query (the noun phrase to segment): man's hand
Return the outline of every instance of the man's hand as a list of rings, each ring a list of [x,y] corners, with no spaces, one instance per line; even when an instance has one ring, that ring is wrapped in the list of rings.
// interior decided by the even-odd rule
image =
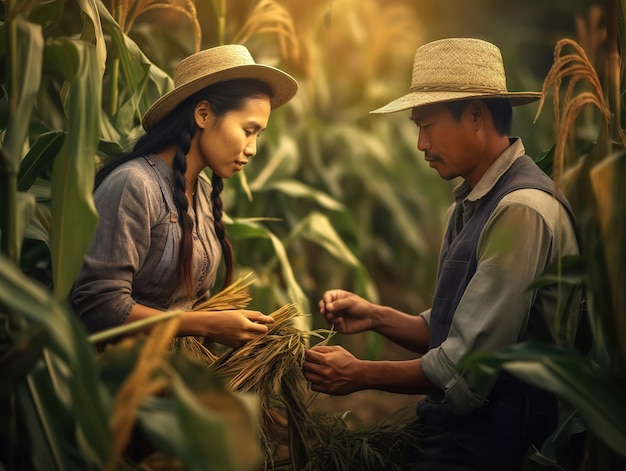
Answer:
[[[310,382],[313,391],[334,395],[345,395],[364,388],[362,381],[364,377],[360,373],[360,366],[362,362],[340,346],[316,346],[306,350],[303,368],[304,377]]]
[[[357,333],[373,329],[375,322],[374,315],[376,311],[376,306],[356,294],[342,290],[331,290],[325,292],[318,304],[320,312],[336,329],[339,333],[350,334]]]

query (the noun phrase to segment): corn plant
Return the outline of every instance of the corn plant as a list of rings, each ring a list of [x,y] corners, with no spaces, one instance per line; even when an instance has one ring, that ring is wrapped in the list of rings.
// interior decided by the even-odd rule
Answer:
[[[248,202],[239,186],[230,186],[232,214],[249,218],[245,221],[238,219],[230,232],[247,243],[236,245],[238,257],[244,267],[258,266],[258,259],[268,260],[267,267],[274,269],[284,265],[278,256],[272,257],[273,240],[253,245],[244,240],[258,233],[262,224],[283,241],[293,272],[307,298],[315,304],[324,290],[339,287],[350,289],[374,301],[389,303],[412,312],[419,312],[428,302],[426,294],[434,279],[435,266],[432,254],[437,252],[445,208],[449,200],[448,188],[416,157],[415,134],[406,116],[373,117],[368,113],[379,104],[406,90],[413,51],[406,45],[421,40],[422,30],[411,10],[400,2],[360,1],[335,2],[323,0],[308,2],[282,1],[291,14],[301,53],[300,61],[288,61],[299,73],[300,90],[289,107],[272,118],[262,140],[270,151],[251,161],[246,170],[246,180],[252,199]],[[384,345],[377,336],[365,334],[351,339],[336,335],[336,341],[354,342],[355,350],[371,358],[381,355]],[[323,319],[315,315],[311,321],[321,326]],[[268,217],[264,222],[252,219],[261,214]],[[254,300],[268,296],[255,291]],[[284,304],[294,298],[282,295]],[[256,275],[261,280],[268,272]]]
[[[88,0],[67,4],[61,1],[19,3],[8,1],[2,13],[0,56],[6,59],[3,79],[2,145],[0,153],[0,247],[0,319],[2,323],[0,362],[2,376],[0,435],[4,444],[0,456],[3,469],[116,469],[133,423],[140,423],[153,444],[164,454],[176,457],[190,469],[248,470],[258,465],[259,453],[250,454],[251,460],[239,460],[232,444],[256,443],[255,429],[254,402],[244,407],[241,399],[205,373],[206,381],[197,382],[193,364],[156,354],[172,335],[172,326],[158,327],[146,342],[124,343],[100,356],[79,321],[67,304],[67,297],[89,243],[97,219],[91,195],[96,164],[122,152],[140,131],[139,119],[149,104],[173,86],[169,75],[148,60],[100,0]],[[233,433],[224,413],[239,420],[240,433]],[[74,24],[80,15],[82,30],[63,32],[63,25]],[[137,390],[134,386],[145,375],[158,377]],[[164,387],[172,394],[160,401],[152,394]],[[207,395],[213,397],[206,405],[200,403]],[[105,362],[114,357],[113,368]]]
[[[386,290],[383,300],[416,312],[424,303],[425,294],[405,288],[434,279],[433,253],[437,251],[448,190],[426,167],[423,172],[414,158],[414,131],[403,117],[369,118],[368,111],[406,89],[412,52],[407,43],[419,43],[422,28],[404,2],[264,0],[194,2],[187,0],[150,1],[100,0],[29,2],[7,0],[0,15],[3,96],[0,114],[0,335],[0,420],[0,464],[6,469],[99,469],[148,465],[155,469],[251,469],[263,459],[254,438],[262,413],[258,397],[234,394],[221,378],[206,374],[206,366],[170,349],[174,312],[159,318],[152,337],[126,340],[97,354],[93,344],[130,332],[126,327],[89,338],[67,304],[67,295],[81,264],[97,219],[91,196],[94,172],[98,165],[125,152],[141,132],[140,117],[150,104],[173,86],[170,72],[177,60],[201,48],[231,42],[245,42],[259,62],[284,62],[298,79],[302,87],[293,102],[272,114],[270,126],[250,167],[227,185],[224,195],[229,237],[233,239],[240,273],[253,272],[257,282],[250,286],[250,306],[268,313],[288,304],[306,314],[323,289],[342,285],[377,301],[379,286]],[[123,446],[132,425],[157,448],[140,463],[130,461]],[[380,447],[360,448],[334,421],[317,440],[344,439],[354,451],[381,460]],[[299,462],[324,463],[325,446],[290,456]],[[311,318],[299,315],[291,319],[306,331]],[[250,451],[248,461],[231,452],[233,446]],[[346,70],[344,57],[366,66]],[[368,352],[373,357],[380,346],[370,342]],[[173,12],[181,19],[175,23],[164,13]],[[172,394],[158,395],[161,387]]]
[[[588,430],[581,469],[626,469],[626,408],[624,404],[624,388],[626,349],[626,299],[623,288],[626,281],[626,202],[623,183],[626,178],[626,141],[622,126],[624,115],[621,96],[626,80],[620,53],[624,48],[624,2],[608,1],[604,12],[606,31],[599,28],[598,11],[593,12],[587,28],[581,29],[585,23],[579,21],[581,45],[572,39],[561,39],[555,46],[554,63],[544,82],[544,93],[552,92],[557,126],[556,143],[542,163],[553,174],[557,186],[563,188],[573,205],[578,224],[582,256],[560,260],[534,283],[535,287],[556,282],[567,288],[583,284],[586,295],[586,314],[582,321],[583,329],[589,327],[589,337],[584,350],[525,343],[494,355],[479,353],[469,357],[464,364],[483,385],[489,385],[502,367],[523,381],[554,392],[571,412],[548,444],[549,454],[536,454],[534,460],[550,466],[558,464],[567,469],[579,469],[566,458],[574,453],[573,442],[567,445],[568,425],[580,417]],[[591,122],[598,136],[592,143],[586,139]],[[601,45],[606,53],[603,61],[595,56]],[[564,313],[559,313],[560,322],[571,322]]]

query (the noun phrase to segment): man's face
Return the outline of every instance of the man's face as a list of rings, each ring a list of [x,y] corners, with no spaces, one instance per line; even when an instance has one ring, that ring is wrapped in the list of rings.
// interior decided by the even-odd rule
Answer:
[[[472,176],[476,171],[476,166],[480,158],[479,145],[479,136],[476,119],[473,115],[471,105],[464,109],[459,120],[455,119],[448,107],[443,104],[433,104],[412,109],[411,120],[419,127],[419,135],[417,143],[417,148],[425,153],[425,161],[429,162],[430,167],[435,169],[443,179],[450,180],[460,176],[472,183]]]

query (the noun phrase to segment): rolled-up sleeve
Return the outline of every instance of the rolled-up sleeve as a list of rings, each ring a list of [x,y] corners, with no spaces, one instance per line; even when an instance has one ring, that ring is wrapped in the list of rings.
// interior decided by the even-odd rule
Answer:
[[[447,339],[439,347],[432,349],[421,358],[424,372],[431,382],[445,392],[447,399],[455,413],[463,416],[482,404],[475,389],[462,372],[457,371],[456,366],[469,353],[476,351],[495,351],[520,341],[526,327],[536,291],[526,290],[532,281],[542,272],[549,259],[554,235],[536,208],[510,201],[506,204],[498,207],[485,227],[478,245],[477,268],[455,312]]]
[[[100,217],[82,268],[72,292],[72,301],[75,309],[89,330],[94,332],[123,323],[130,312],[135,302],[132,296],[134,275],[142,264],[150,247],[151,227],[151,217],[154,213],[155,198],[140,168],[131,167],[105,180],[94,194],[94,201]]]

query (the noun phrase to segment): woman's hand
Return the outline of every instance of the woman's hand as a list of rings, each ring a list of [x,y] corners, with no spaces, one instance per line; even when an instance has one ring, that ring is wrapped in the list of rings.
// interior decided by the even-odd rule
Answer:
[[[328,322],[334,325],[338,332],[346,334],[352,334],[374,329],[375,321],[374,315],[376,311],[376,305],[372,304],[356,294],[342,290],[331,290],[325,292],[318,305],[321,314],[324,315]]]
[[[258,311],[242,310],[227,310],[225,311],[195,311],[201,314],[206,332],[205,336],[219,343],[226,345],[230,347],[237,348],[263,334],[269,330],[268,325],[274,322],[273,318],[265,315]]]
[[[341,346],[315,346],[305,351],[305,361],[303,367],[304,377],[310,382],[312,391],[335,395],[345,395],[364,388],[362,383],[363,377],[361,368],[362,362]]]

